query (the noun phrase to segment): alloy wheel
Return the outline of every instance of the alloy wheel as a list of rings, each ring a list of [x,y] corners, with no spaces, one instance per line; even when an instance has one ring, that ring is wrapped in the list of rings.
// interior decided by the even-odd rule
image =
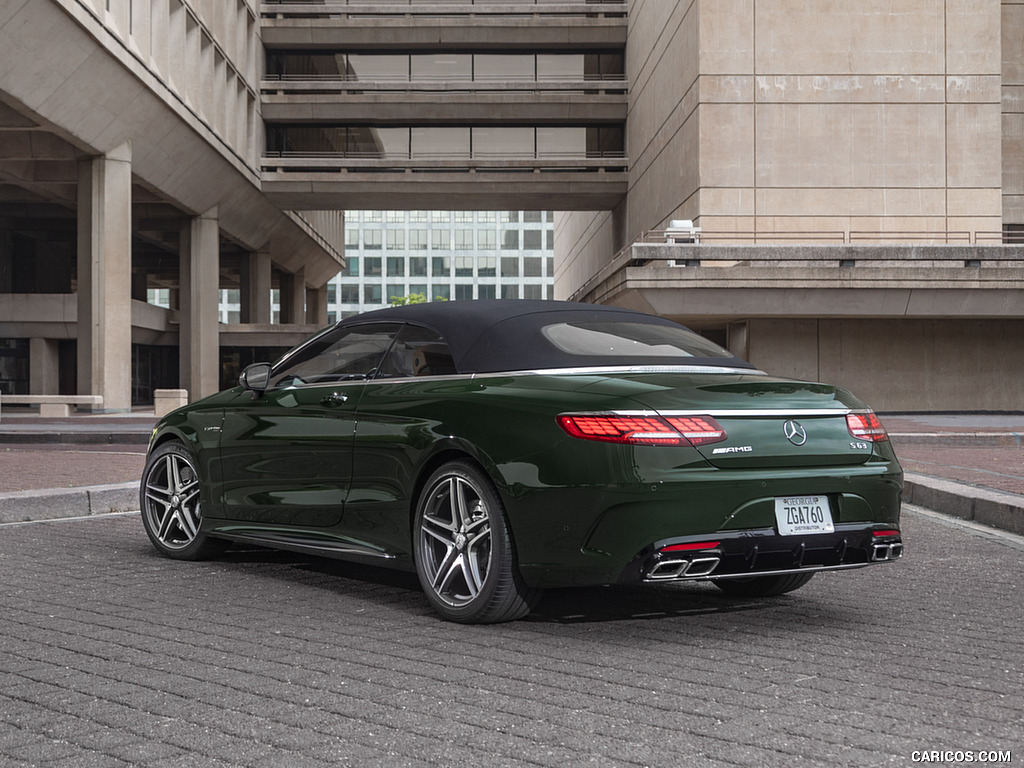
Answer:
[[[436,482],[429,493],[427,506],[422,515],[419,533],[419,545],[424,574],[433,593],[448,606],[457,607],[468,605],[476,599],[484,585],[491,565],[492,537],[490,518],[486,504],[479,490],[467,479],[460,475],[448,474]]]
[[[198,536],[201,517],[200,502],[200,487],[195,469],[188,459],[176,452],[167,452],[151,468],[146,477],[144,496],[145,500],[144,514],[148,517],[149,528],[160,543],[169,549],[176,550],[187,548]]]

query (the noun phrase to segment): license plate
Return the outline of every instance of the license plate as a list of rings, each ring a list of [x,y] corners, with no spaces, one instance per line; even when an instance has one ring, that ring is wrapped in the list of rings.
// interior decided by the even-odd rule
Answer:
[[[799,497],[780,497],[775,499],[775,511],[779,535],[789,536],[818,533],[830,533],[834,531],[832,516],[827,496],[803,496]]]

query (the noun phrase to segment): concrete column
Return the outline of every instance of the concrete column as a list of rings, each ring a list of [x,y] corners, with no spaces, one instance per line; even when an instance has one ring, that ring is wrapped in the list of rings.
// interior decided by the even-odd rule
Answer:
[[[59,394],[60,367],[59,362],[59,341],[55,339],[31,338],[29,348],[30,394],[41,395]]]
[[[180,254],[179,357],[180,387],[188,390],[191,402],[219,391],[219,338],[218,315],[219,293],[219,222],[217,208],[199,216],[189,219],[183,227]]]
[[[281,273],[280,282],[280,303],[281,309],[280,320],[281,324],[304,324],[306,319],[305,306],[305,300],[306,294],[305,287],[304,268],[292,273]]]
[[[271,324],[271,260],[269,252],[261,251],[249,254],[242,259],[240,275],[240,323]]]
[[[79,164],[78,193],[78,341],[78,393],[103,396],[102,412],[127,412],[131,406],[131,146],[126,143],[104,157],[90,159]]]
[[[306,289],[305,293],[306,307],[306,323],[322,327],[327,325],[327,287],[326,284],[318,289]]]

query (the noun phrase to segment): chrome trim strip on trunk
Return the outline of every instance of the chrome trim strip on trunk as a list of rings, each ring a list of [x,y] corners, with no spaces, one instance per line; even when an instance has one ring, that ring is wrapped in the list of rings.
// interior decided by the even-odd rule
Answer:
[[[628,416],[694,416],[701,415],[717,417],[769,417],[796,416],[807,417],[830,416],[838,417],[857,412],[868,412],[854,410],[847,407],[838,408],[804,408],[754,409],[723,409],[707,408],[703,409],[641,410],[617,410],[610,412],[615,415]],[[599,415],[606,412],[579,412],[588,415]]]

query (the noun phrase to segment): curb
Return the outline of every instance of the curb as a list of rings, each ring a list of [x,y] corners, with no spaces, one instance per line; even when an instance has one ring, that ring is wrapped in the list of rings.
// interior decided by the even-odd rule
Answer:
[[[1024,495],[1020,495],[987,489],[920,474],[906,473],[904,480],[903,501],[954,517],[975,522],[1024,536]]]
[[[86,516],[133,510],[139,507],[139,482],[126,483],[68,488],[57,488],[0,493],[0,523],[26,522]]]
[[[898,450],[900,446],[970,447],[1008,447],[1019,448],[1024,447],[1024,434],[1011,432],[938,432],[934,433],[912,432],[910,433],[889,433],[889,437]]]
[[[131,444],[148,444],[152,430],[140,431],[116,432],[93,432],[87,431],[65,432],[38,432],[4,431],[0,430],[0,444],[116,444],[120,445]]]

